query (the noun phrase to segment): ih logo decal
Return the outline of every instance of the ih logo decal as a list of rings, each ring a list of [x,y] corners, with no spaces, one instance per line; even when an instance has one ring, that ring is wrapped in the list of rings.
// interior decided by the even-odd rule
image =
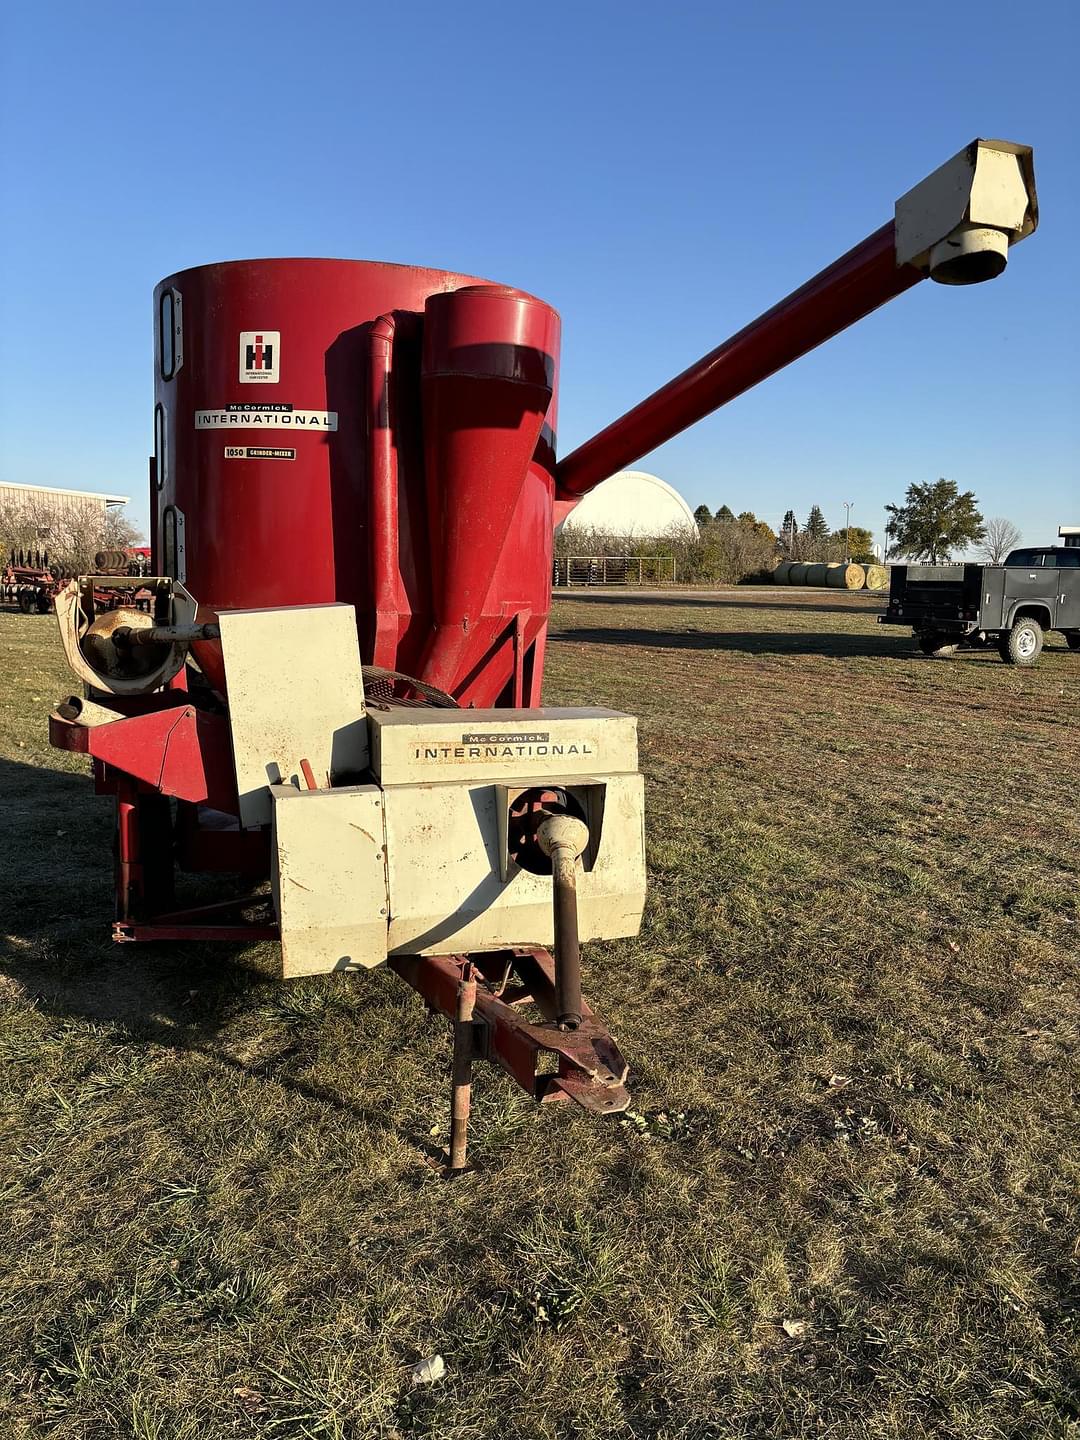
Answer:
[[[280,332],[265,330],[241,332],[239,340],[239,379],[241,383],[276,383],[279,379],[280,351]]]

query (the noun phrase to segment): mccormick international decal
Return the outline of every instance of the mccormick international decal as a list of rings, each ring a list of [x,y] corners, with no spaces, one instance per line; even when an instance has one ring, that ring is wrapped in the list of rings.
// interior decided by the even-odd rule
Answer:
[[[589,756],[595,754],[595,747],[586,741],[574,742],[551,741],[550,732],[518,733],[486,732],[467,732],[462,734],[459,743],[420,745],[414,746],[414,758],[419,760],[464,761],[480,759],[526,759],[569,756]]]
[[[194,417],[196,429],[269,428],[334,432],[338,427],[338,412],[299,409],[288,403],[266,403],[252,402],[225,405],[216,409],[197,410]]]

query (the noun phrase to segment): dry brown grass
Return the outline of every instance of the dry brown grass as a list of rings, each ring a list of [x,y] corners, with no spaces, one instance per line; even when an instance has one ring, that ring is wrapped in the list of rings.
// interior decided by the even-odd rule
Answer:
[[[642,937],[589,950],[586,984],[635,1066],[636,1119],[604,1126],[569,1108],[535,1109],[496,1072],[482,1072],[476,1099],[476,1173],[448,1186],[426,1161],[445,1137],[447,1034],[391,975],[274,984],[266,950],[110,947],[107,802],[94,800],[80,762],[47,749],[44,712],[68,685],[49,618],[0,615],[3,928],[0,988],[0,1123],[3,1127],[0,1434],[19,1440],[426,1437],[441,1440],[726,1440],[730,1437],[1075,1437],[1078,1432],[1078,924],[1080,657],[1052,648],[1033,672],[1006,668],[992,654],[931,661],[873,622],[875,606],[861,597],[732,594],[720,600],[664,596],[649,604],[590,597],[558,602],[548,671],[551,702],[604,702],[640,714],[648,787],[651,895]],[[414,1390],[408,1366],[438,1351],[450,1367],[444,1382]]]

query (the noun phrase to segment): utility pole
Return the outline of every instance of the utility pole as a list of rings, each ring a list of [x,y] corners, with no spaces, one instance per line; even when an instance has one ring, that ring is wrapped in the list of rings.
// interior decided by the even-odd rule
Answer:
[[[850,536],[850,513],[855,502],[843,502],[845,507],[845,554],[847,563],[851,563]]]

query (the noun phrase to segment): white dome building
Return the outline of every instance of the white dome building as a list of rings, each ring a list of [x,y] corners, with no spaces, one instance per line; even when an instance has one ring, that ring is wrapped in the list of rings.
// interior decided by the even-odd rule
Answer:
[[[695,538],[699,532],[691,508],[672,486],[654,475],[636,471],[622,471],[602,482],[573,508],[558,528],[558,532],[598,531],[622,537],[653,538],[678,531]]]

